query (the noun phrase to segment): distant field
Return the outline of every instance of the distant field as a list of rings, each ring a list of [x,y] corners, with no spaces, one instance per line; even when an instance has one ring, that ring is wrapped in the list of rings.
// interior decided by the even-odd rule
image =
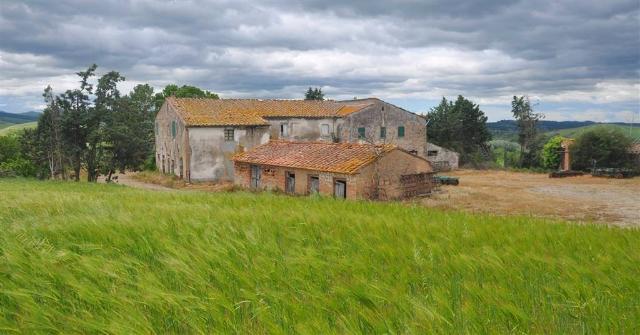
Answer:
[[[0,333],[232,333],[255,334],[278,333],[413,333],[557,333],[632,334],[640,332],[640,252],[640,230],[614,228],[601,225],[576,225],[523,217],[499,217],[426,209],[420,206],[244,193],[157,192],[117,186],[0,179]]]
[[[7,127],[0,129],[0,136],[4,136],[16,133],[29,128],[36,128],[37,126],[37,122],[30,122],[26,123],[18,124],[11,125]],[[0,127],[1,128],[1,124]]]
[[[559,130],[550,132],[550,134],[558,134],[566,137],[575,138],[579,136],[585,132],[591,130],[598,128],[614,129],[622,131],[624,134],[629,136],[633,138],[640,138],[640,127],[636,126],[632,127],[622,125],[608,124],[599,124],[595,125],[592,125],[576,128]]]

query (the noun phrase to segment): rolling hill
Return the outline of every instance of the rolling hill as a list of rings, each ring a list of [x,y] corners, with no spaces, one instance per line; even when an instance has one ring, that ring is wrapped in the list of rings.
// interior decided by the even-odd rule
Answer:
[[[37,121],[39,117],[40,113],[36,112],[30,112],[19,114],[6,112],[4,111],[0,111],[0,123],[3,124],[8,124],[8,125],[25,123]]]
[[[640,138],[640,123],[599,123],[591,121],[548,121],[544,120],[539,122],[539,128],[542,133],[547,133],[550,135],[554,135],[558,134],[567,137],[574,137],[578,136],[584,132],[597,127],[607,127],[611,129],[619,129],[633,138]],[[502,120],[497,122],[489,122],[487,125],[495,140],[505,140],[515,142],[517,141],[518,128],[515,120]]]
[[[38,122],[35,121],[31,122],[15,124],[10,125],[3,128],[0,125],[0,136],[6,136],[14,134],[19,132],[23,130],[24,129],[36,128],[37,127],[37,123]]]

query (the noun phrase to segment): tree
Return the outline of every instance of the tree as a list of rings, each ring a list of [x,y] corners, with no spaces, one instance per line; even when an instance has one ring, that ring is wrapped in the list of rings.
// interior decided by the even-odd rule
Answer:
[[[512,102],[512,113],[517,122],[519,133],[518,139],[521,149],[521,167],[531,167],[536,153],[530,150],[531,145],[532,145],[537,137],[537,124],[540,119],[544,118],[544,114],[534,112],[528,97],[524,96],[518,97],[514,96]]]
[[[629,150],[632,144],[632,139],[628,137],[619,129],[611,129],[604,127],[598,127],[580,135],[573,144],[570,149],[572,160],[572,164],[575,169],[586,170],[594,166],[612,168],[620,168],[631,167],[633,160]]]
[[[62,129],[60,109],[54,96],[51,86],[47,86],[44,91],[43,96],[45,102],[47,106],[38,120],[38,124],[36,130],[36,136],[40,145],[46,156],[49,170],[49,177],[66,179],[66,173],[64,161],[64,155],[62,139],[61,135]]]
[[[562,150],[563,152],[562,144],[565,138],[561,136],[553,136],[543,147],[541,153],[542,166],[547,169],[557,169],[560,165],[562,158]]]
[[[167,97],[174,96],[180,98],[200,98],[219,99],[218,95],[210,91],[201,89],[197,87],[188,85],[184,85],[181,87],[175,84],[169,84],[164,88],[162,92],[155,95],[155,100],[156,112],[159,110]]]
[[[316,88],[312,89],[310,86],[305,94],[305,100],[324,100],[324,94],[321,89],[322,88]]]
[[[78,72],[77,74],[81,79],[80,89],[68,90],[62,95],[56,98],[57,104],[60,108],[62,112],[62,137],[67,151],[70,158],[71,165],[74,172],[74,177],[75,181],[79,181],[81,168],[90,130],[88,126],[91,115],[89,95],[93,93],[93,87],[88,81],[90,77],[94,76],[97,65],[94,64],[85,71]]]
[[[460,95],[455,102],[448,101],[444,97],[439,105],[431,109],[427,116],[429,123],[428,130],[429,140],[441,146],[449,148],[460,153],[462,162],[477,162],[489,154],[488,143],[491,139],[491,135],[487,127],[486,123],[488,119],[478,105]]]

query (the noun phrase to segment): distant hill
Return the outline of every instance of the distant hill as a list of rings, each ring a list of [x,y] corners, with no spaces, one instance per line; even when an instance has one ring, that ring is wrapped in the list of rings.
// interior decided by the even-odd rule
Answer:
[[[631,125],[631,137],[636,138],[640,136],[640,124],[636,123],[632,124],[619,122],[613,123],[599,123],[591,121],[551,121],[543,120],[538,123],[540,132],[558,134],[568,137],[575,137],[583,132],[598,126],[602,126],[615,128],[619,128],[629,135],[629,128]],[[515,120],[502,120],[497,122],[488,122],[487,125],[494,138],[500,140],[517,141],[517,136],[518,128]]]
[[[0,111],[0,123],[11,124],[18,124],[32,122],[37,121],[41,113],[35,112],[30,112],[19,114],[6,112],[4,111]]]

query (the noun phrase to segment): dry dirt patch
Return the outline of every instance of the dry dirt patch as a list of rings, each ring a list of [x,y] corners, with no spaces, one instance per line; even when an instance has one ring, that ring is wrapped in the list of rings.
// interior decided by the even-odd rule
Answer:
[[[501,215],[514,214],[561,218],[576,221],[586,222],[591,221],[627,226],[640,226],[640,178],[626,179],[609,179],[587,176],[551,179],[545,174],[522,173],[502,171],[461,170],[445,174],[460,178],[460,186],[444,186],[440,193],[423,200],[424,205],[434,207],[460,209],[472,212],[483,212]]]

